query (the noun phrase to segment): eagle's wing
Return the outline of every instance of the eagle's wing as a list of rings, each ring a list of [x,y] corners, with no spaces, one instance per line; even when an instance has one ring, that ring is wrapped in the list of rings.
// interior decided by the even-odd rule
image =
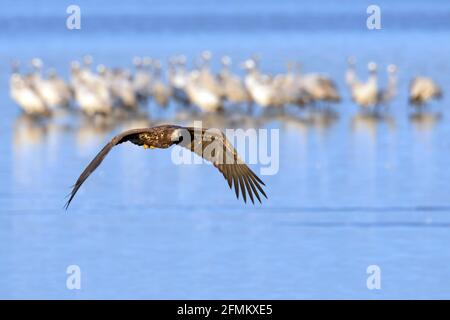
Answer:
[[[110,142],[105,145],[102,149],[96,156],[89,164],[82,173],[79,177],[72,189],[69,199],[65,205],[65,209],[67,209],[78,190],[84,182],[96,169],[102,162],[106,156],[111,150],[115,146],[121,143],[128,141],[133,137],[139,134],[147,131],[149,129],[133,129],[124,132],[112,138]]]
[[[189,133],[190,139],[181,141],[178,145],[186,148],[212,163],[223,175],[228,182],[230,188],[234,185],[236,195],[239,199],[239,188],[246,203],[246,194],[248,194],[253,204],[254,202],[253,194],[261,203],[260,193],[267,198],[267,197],[261,185],[264,185],[263,181],[240,159],[236,150],[228,140],[225,135],[221,132],[197,128],[190,127],[185,128]]]

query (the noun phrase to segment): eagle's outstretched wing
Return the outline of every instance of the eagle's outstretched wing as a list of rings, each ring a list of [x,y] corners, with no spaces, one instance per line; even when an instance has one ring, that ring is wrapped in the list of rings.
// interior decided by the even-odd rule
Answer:
[[[147,131],[149,129],[133,129],[124,132],[112,138],[102,149],[83,171],[76,182],[69,196],[69,199],[64,206],[66,210],[69,206],[72,200],[79,189],[84,182],[96,169],[100,165],[104,159],[114,146],[124,142],[129,141],[133,137],[139,134]]]
[[[203,129],[197,128],[190,127],[185,128],[189,133],[191,139],[183,140],[178,144],[186,148],[212,163],[223,175],[227,181],[231,189],[234,184],[236,196],[239,199],[239,188],[246,203],[247,193],[254,204],[254,194],[260,203],[261,201],[259,193],[268,198],[261,185],[265,185],[261,179],[240,159],[236,150],[220,130]]]

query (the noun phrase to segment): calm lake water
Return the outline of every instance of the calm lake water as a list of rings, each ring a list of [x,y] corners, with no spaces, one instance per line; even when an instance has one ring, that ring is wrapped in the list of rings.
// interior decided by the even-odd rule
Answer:
[[[5,0],[0,13],[0,279],[0,298],[177,298],[181,299],[222,298],[450,298],[450,117],[448,97],[450,89],[450,3],[446,1],[377,1],[382,10],[382,30],[370,31],[366,28],[367,1],[315,1],[210,1],[188,0],[141,2],[78,1],[82,11],[82,30],[70,31],[65,28],[66,4],[54,0],[43,3]],[[344,100],[334,108],[339,115],[334,121],[307,123],[295,119],[266,121],[262,127],[280,129],[280,165],[278,174],[264,177],[269,200],[254,206],[237,201],[220,174],[209,166],[177,166],[172,163],[169,151],[146,151],[128,144],[118,147],[82,188],[67,213],[62,209],[67,193],[81,171],[106,141],[116,132],[99,132],[69,118],[59,117],[45,126],[27,122],[9,97],[9,62],[15,58],[26,61],[37,55],[66,78],[70,61],[88,53],[93,55],[95,63],[130,67],[133,55],[148,55],[165,60],[171,55],[181,53],[193,58],[206,48],[212,51],[218,68],[218,57],[227,53],[238,62],[258,52],[264,72],[284,72],[286,60],[302,61],[305,72],[325,72],[335,79]],[[399,69],[399,92],[384,121],[370,121],[361,117],[357,107],[350,101],[344,82],[346,59],[350,55],[357,57],[359,74],[365,76],[365,64],[372,59],[380,65],[380,83],[385,84],[385,66],[396,63]],[[444,89],[444,99],[431,105],[429,113],[422,120],[410,117],[407,101],[408,82],[416,74],[429,75]],[[66,267],[77,264],[81,270],[81,290],[67,290]],[[366,286],[368,265],[378,265],[381,270],[381,290],[369,290]],[[158,121],[174,122],[171,113],[157,112]]]

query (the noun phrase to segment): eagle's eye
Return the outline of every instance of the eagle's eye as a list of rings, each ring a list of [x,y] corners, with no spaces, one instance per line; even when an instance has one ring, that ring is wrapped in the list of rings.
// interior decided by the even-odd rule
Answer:
[[[180,129],[176,129],[176,131],[175,129],[171,135],[171,141],[173,141],[175,143],[179,143],[183,141],[183,135]]]

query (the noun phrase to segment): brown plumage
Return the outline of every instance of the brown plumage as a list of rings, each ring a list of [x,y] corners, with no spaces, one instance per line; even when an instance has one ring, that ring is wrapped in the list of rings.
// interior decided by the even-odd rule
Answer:
[[[217,130],[186,127],[171,125],[156,126],[158,127],[128,130],[116,136],[107,144],[102,149],[84,170],[76,182],[65,207],[67,209],[79,188],[89,176],[101,163],[113,147],[127,141],[146,148],[158,148],[165,149],[173,145],[179,145],[193,152],[212,163],[223,175],[227,181],[231,189],[234,185],[236,196],[239,199],[239,188],[245,203],[248,195],[254,204],[254,196],[261,202],[260,194],[267,198],[262,186],[263,182],[239,157],[236,150],[221,131]]]

